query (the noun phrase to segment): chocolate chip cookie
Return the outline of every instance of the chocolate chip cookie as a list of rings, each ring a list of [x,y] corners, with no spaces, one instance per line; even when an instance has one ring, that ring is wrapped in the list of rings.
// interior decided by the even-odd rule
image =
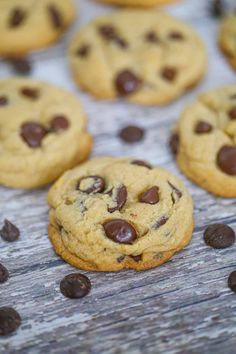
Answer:
[[[97,0],[104,3],[117,5],[126,6],[133,6],[148,7],[158,5],[163,5],[175,1],[173,0]]]
[[[206,54],[202,42],[196,33],[187,25],[164,13],[138,10],[124,10],[98,18],[80,30],[71,43],[69,51],[70,62],[75,80],[82,88],[100,99],[107,99],[124,98],[132,102],[146,105],[167,103],[180,96],[187,90],[194,86],[202,77],[206,69]]]
[[[232,67],[236,70],[236,17],[236,12],[230,14],[223,19],[222,22],[219,34],[219,45]]]
[[[0,184],[7,186],[19,188],[32,188],[41,186],[53,181],[58,177],[67,169],[86,159],[90,152],[91,148],[91,138],[86,129],[86,119],[82,109],[76,97],[64,90],[42,82],[28,79],[19,79],[13,78],[0,81]]]
[[[126,268],[142,270],[157,266],[165,262],[186,245],[192,237],[193,223],[193,207],[191,198],[182,182],[168,172],[158,167],[154,167],[143,161],[124,158],[117,158],[103,157],[89,161],[78,167],[65,173],[54,185],[49,192],[48,200],[50,205],[49,228],[49,236],[56,251],[59,255],[72,265],[83,269],[101,271],[116,271]]]
[[[0,55],[12,57],[25,55],[33,50],[45,47],[56,41],[64,32],[74,19],[75,11],[73,0],[9,0],[0,0]]]
[[[176,131],[171,141],[172,145],[172,151],[176,153],[177,162],[183,173],[196,183],[210,192],[223,197],[236,197],[236,85],[231,85],[210,91],[202,95],[184,111],[177,125]]]

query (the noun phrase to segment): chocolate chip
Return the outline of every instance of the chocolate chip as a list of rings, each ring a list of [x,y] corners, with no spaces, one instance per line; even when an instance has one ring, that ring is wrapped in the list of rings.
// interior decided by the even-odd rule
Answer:
[[[55,29],[59,29],[63,27],[63,21],[62,16],[58,9],[55,7],[56,6],[52,4],[48,6],[48,11],[50,18],[52,24]]]
[[[86,276],[79,273],[73,273],[64,277],[60,283],[60,290],[62,294],[66,297],[73,299],[83,298],[84,297],[89,293],[91,289],[91,285],[90,280]]]
[[[9,277],[9,273],[7,269],[0,263],[0,283],[4,283]]]
[[[195,129],[195,133],[198,134],[203,134],[211,132],[213,128],[212,125],[204,121],[200,121],[196,124]]]
[[[177,188],[170,182],[168,180],[168,183],[171,188],[176,194],[179,199],[182,197],[182,192]],[[172,192],[172,200],[174,204],[176,201]]]
[[[113,41],[113,42],[117,43],[120,47],[125,48],[129,47],[128,46],[128,43],[118,35],[115,29],[112,25],[103,25],[101,26],[100,26],[98,30],[99,30],[100,34],[107,40]]]
[[[231,273],[228,278],[228,285],[231,290],[236,293],[236,271],[235,271],[231,272]]]
[[[6,106],[8,103],[8,98],[5,96],[0,96],[0,106]]]
[[[114,241],[114,242],[124,244],[131,244],[136,240],[137,236],[136,230],[135,230],[133,226],[126,221],[121,219],[115,219],[108,221],[103,224],[103,227],[107,237]]]
[[[128,126],[124,128],[119,132],[119,137],[124,141],[127,143],[135,143],[141,141],[143,138],[145,133],[143,129],[139,127],[135,126]]]
[[[125,96],[134,93],[141,88],[142,80],[135,74],[130,70],[124,70],[120,72],[119,72],[116,77],[115,80],[115,86],[117,91],[120,96]]]
[[[177,40],[183,40],[184,38],[184,36],[181,32],[177,31],[171,31],[168,36],[170,39]]]
[[[174,68],[170,67],[166,67],[164,68],[163,68],[161,72],[161,76],[168,81],[172,81],[175,80],[177,74],[177,70]]]
[[[154,31],[152,31],[148,32],[145,36],[145,40],[148,42],[153,43],[159,43],[160,41],[159,37],[157,35]]]
[[[22,123],[21,130],[20,134],[22,138],[22,139],[26,142],[28,146],[32,148],[36,148],[40,147],[43,139],[46,135],[47,134],[47,130],[40,124],[35,122],[28,122],[23,124]]]
[[[170,138],[169,143],[169,144],[171,151],[173,155],[177,155],[179,149],[180,139],[179,134],[175,132],[173,133],[172,134]]]
[[[230,227],[224,224],[211,224],[213,225],[208,226],[204,233],[204,239],[206,244],[211,247],[218,249],[223,249],[229,247],[233,245],[235,241],[235,234],[234,230]]]
[[[139,166],[149,168],[147,169],[152,169],[152,165],[146,162],[147,161],[139,160],[133,160],[131,163],[131,164]]]
[[[163,225],[168,221],[168,218],[164,216],[160,218],[153,226],[154,229],[158,229],[159,228]]]
[[[236,107],[233,107],[228,113],[230,118],[234,120],[235,118],[236,120]]]
[[[236,94],[233,94],[228,97],[233,100],[236,99]]]
[[[139,262],[142,260],[142,255],[138,255],[136,256],[130,256],[134,261],[138,263]]]
[[[30,74],[31,70],[31,66],[29,60],[26,58],[10,58],[6,61],[8,61],[15,73],[18,74],[26,75]]]
[[[77,186],[77,190],[79,190],[87,194],[90,194],[101,193],[104,191],[105,187],[105,181],[102,177],[98,176],[86,176],[88,177],[83,177],[79,182]]]
[[[16,241],[19,237],[20,236],[20,232],[18,228],[12,223],[9,220],[5,219],[4,221],[4,225],[2,229],[0,231],[0,235],[2,238],[3,239],[8,242],[12,242]]]
[[[89,45],[83,44],[85,45],[83,45],[77,50],[76,55],[84,58],[88,56],[90,52],[91,48]]]
[[[210,14],[214,17],[218,17],[216,18],[223,16],[225,12],[225,5],[224,1],[220,0],[212,0],[210,7]]]
[[[127,200],[127,188],[123,185],[122,185],[116,189],[115,192],[116,193],[115,197],[115,201],[117,205],[114,207],[108,208],[108,211],[111,213],[115,212],[117,210],[121,210],[125,204]]]
[[[51,130],[57,132],[63,131],[68,129],[69,125],[69,122],[67,118],[63,115],[57,115],[51,120],[50,127]]]
[[[14,332],[21,324],[21,317],[17,311],[12,308],[8,307],[1,307],[0,310],[0,336],[3,336],[8,335]]]
[[[153,205],[158,203],[159,201],[159,188],[155,186],[153,187],[152,187],[146,191],[142,193],[139,197],[139,202],[145,203]]]
[[[121,256],[117,258],[117,262],[119,263],[122,263],[125,258],[125,256]]]
[[[217,155],[217,159],[216,159],[218,167],[225,173],[229,175],[236,175],[236,147],[232,146],[224,145],[225,146],[221,147]]]
[[[39,95],[39,91],[37,89],[26,87],[25,87],[21,89],[20,92],[22,95],[33,100],[34,100],[38,99]]]
[[[24,20],[25,20],[26,14],[23,10],[19,8],[14,8],[16,9],[13,9],[10,15],[9,22],[9,27],[11,28],[15,28],[21,25]]]

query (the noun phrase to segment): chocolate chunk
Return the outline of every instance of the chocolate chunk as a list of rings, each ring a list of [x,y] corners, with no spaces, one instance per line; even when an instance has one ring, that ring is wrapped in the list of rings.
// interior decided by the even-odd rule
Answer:
[[[0,231],[0,235],[2,238],[3,239],[8,242],[12,242],[16,241],[19,237],[20,236],[20,232],[18,228],[8,220],[6,218],[4,221],[4,225],[2,229]]]
[[[37,89],[26,87],[25,87],[21,89],[20,92],[22,95],[33,100],[34,100],[38,99],[39,95],[39,91]]]
[[[115,80],[115,86],[117,91],[120,96],[125,96],[134,93],[140,89],[142,82],[142,80],[135,74],[130,70],[124,70],[120,72],[119,72],[116,77]]]
[[[127,48],[128,47],[128,43],[118,35],[115,29],[112,25],[103,25],[101,26],[100,26],[98,30],[99,30],[100,34],[104,37],[104,39],[112,41],[116,43],[121,47],[123,48]]]
[[[165,67],[167,68],[163,68],[161,72],[161,76],[168,81],[174,81],[177,75],[177,70],[175,68],[169,67]]]
[[[121,210],[125,204],[127,200],[127,188],[123,185],[122,185],[115,191],[116,193],[115,200],[117,205],[114,207],[108,208],[108,210],[111,214],[112,213],[117,210]]]
[[[218,249],[223,249],[229,247],[233,245],[235,241],[235,234],[234,230],[230,227],[224,224],[213,224],[209,226],[208,226],[204,233],[204,237],[205,243],[211,247]]]
[[[91,48],[89,45],[83,44],[85,45],[83,45],[77,50],[76,55],[84,58],[88,56],[90,52]]]
[[[36,122],[27,122],[23,124],[22,123],[21,130],[20,134],[22,138],[25,142],[26,142],[28,146],[32,148],[36,148],[40,147],[43,139],[46,135],[47,134],[47,130],[40,124]]]
[[[1,307],[0,310],[0,336],[3,336],[8,335],[14,332],[21,324],[21,317],[17,311],[12,308],[8,307]]]
[[[60,283],[60,290],[63,295],[68,298],[75,299],[82,298],[84,297],[90,292],[91,288],[91,283],[87,276],[84,275],[79,273],[73,273],[64,277]]]
[[[153,31],[148,32],[145,36],[145,40],[148,42],[153,43],[160,43],[160,40],[156,33]]]
[[[153,226],[154,229],[158,229],[159,228],[163,225],[168,221],[168,218],[164,216],[160,218]]]
[[[51,120],[50,129],[53,131],[58,132],[62,131],[67,130],[69,126],[69,122],[67,118],[63,115],[57,115]]]
[[[180,139],[179,134],[175,132],[173,133],[172,134],[170,138],[169,143],[169,144],[171,151],[173,155],[177,155],[179,149]]]
[[[131,244],[136,240],[137,236],[136,230],[135,230],[133,226],[126,221],[121,219],[114,219],[104,223],[103,226],[106,236],[112,240],[117,243],[126,244]]]
[[[8,98],[5,96],[0,96],[0,108],[2,106],[6,106],[8,103]]]
[[[119,137],[124,141],[127,143],[135,143],[140,141],[143,139],[145,132],[142,128],[135,126],[128,126],[124,128],[119,132]]]
[[[25,11],[20,8],[17,8],[13,9],[10,15],[9,22],[9,27],[11,28],[15,28],[21,25],[25,19],[26,15]]]
[[[229,175],[236,175],[236,147],[232,146],[224,145],[225,146],[221,147],[217,155],[217,159],[216,159],[218,167],[225,173]]]
[[[11,66],[14,72],[17,74],[27,75],[30,74],[31,70],[31,66],[29,60],[26,58],[9,58],[7,61]]]
[[[210,5],[210,14],[214,17],[218,18],[224,15],[225,11],[225,4],[223,0],[212,0],[211,4]]]
[[[159,201],[159,188],[155,186],[153,187],[152,187],[146,191],[142,193],[139,197],[139,201],[143,203],[145,203],[153,205],[158,203]]]
[[[58,9],[57,9],[55,5],[52,4],[48,6],[48,11],[50,18],[52,24],[55,29],[61,29],[63,26],[63,21],[62,16]]]
[[[175,40],[182,40],[184,39],[184,35],[180,32],[176,30],[177,31],[171,31],[168,36],[168,38]]]
[[[228,278],[228,285],[231,290],[236,293],[236,271],[235,271],[231,272],[231,273]]]
[[[119,263],[122,263],[125,258],[125,256],[121,256],[117,258],[117,262]]]
[[[234,120],[235,118],[236,120],[236,107],[234,107],[228,112],[230,119]]]
[[[77,190],[79,190],[84,193],[89,194],[101,193],[104,191],[105,187],[105,181],[102,177],[98,176],[86,176],[88,177],[83,177],[79,182],[77,186]]]
[[[7,269],[0,263],[0,283],[4,283],[9,277],[9,273]]]
[[[213,128],[212,125],[204,121],[200,121],[196,124],[195,129],[195,133],[198,134],[203,134],[211,132]]]
[[[152,169],[152,165],[146,162],[147,161],[139,160],[133,160],[131,163],[131,164],[136,165],[143,167],[145,167],[149,169]]]
[[[139,262],[142,260],[142,255],[138,255],[136,256],[130,256],[134,261],[138,263]]]

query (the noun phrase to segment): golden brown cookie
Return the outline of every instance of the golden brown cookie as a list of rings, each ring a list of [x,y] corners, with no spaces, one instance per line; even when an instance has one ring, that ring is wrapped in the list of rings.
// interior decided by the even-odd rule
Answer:
[[[236,70],[236,12],[230,14],[223,19],[222,22],[219,34],[219,45],[232,67]]]

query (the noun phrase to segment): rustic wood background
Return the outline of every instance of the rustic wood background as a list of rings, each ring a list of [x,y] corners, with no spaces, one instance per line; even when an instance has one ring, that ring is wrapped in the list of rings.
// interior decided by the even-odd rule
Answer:
[[[21,233],[20,240],[11,244],[0,241],[0,261],[9,269],[10,277],[8,282],[0,285],[0,306],[12,306],[18,310],[23,320],[22,325],[16,333],[8,337],[0,338],[0,354],[16,353],[99,354],[151,354],[166,353],[170,354],[213,353],[231,354],[236,352],[236,295],[227,288],[227,279],[230,272],[236,269],[236,246],[223,250],[213,250],[204,244],[202,235],[206,225],[216,222],[225,222],[236,229],[236,201],[216,198],[185,180],[194,198],[196,226],[193,239],[190,245],[163,266],[145,272],[124,271],[117,273],[106,273],[84,272],[92,281],[92,292],[82,300],[70,300],[62,296],[59,290],[59,283],[63,276],[75,270],[55,255],[47,236],[48,209],[46,203],[47,188],[34,191],[15,190],[0,188],[0,222],[8,218],[19,226]],[[229,67],[217,49],[216,40],[219,21],[209,17],[208,9],[209,0],[189,0],[167,7],[168,11],[190,23],[202,36],[208,48],[209,60],[209,71],[201,85],[183,98],[164,108],[145,108],[118,102],[114,103],[96,102],[90,97],[77,89],[70,78],[65,53],[68,40],[77,27],[95,15],[111,8],[96,4],[91,0],[77,1],[80,12],[78,22],[62,42],[50,49],[32,56],[34,78],[44,79],[77,92],[89,117],[89,125],[95,141],[93,155],[129,155],[161,165],[176,174],[180,175],[168,151],[167,144],[170,130],[185,105],[193,100],[196,94],[212,87],[235,82],[235,74]],[[146,131],[145,141],[135,145],[124,145],[116,136],[120,128],[130,123],[145,127]],[[0,77],[8,77],[11,73],[6,63],[0,62]]]

